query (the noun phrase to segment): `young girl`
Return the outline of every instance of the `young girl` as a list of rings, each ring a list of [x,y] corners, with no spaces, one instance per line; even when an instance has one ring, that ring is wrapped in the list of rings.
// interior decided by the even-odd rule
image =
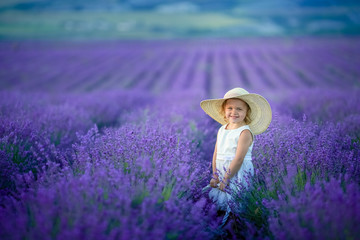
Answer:
[[[265,98],[257,94],[252,94],[241,88],[234,88],[226,93],[223,99],[211,99],[202,101],[200,105],[207,114],[222,125],[219,129],[215,146],[212,162],[213,175],[209,185],[212,188],[209,193],[209,197],[217,204],[219,210],[227,211],[227,216],[230,210],[228,202],[232,196],[228,193],[238,188],[236,185],[240,183],[247,188],[248,177],[254,173],[251,154],[254,142],[254,136],[263,132],[268,128],[272,118],[272,114],[270,106]],[[229,188],[230,191],[225,192],[225,188]]]

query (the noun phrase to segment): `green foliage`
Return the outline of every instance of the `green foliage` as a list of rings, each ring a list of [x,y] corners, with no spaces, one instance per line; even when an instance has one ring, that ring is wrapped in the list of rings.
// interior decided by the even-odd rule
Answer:
[[[298,167],[298,172],[296,176],[295,177],[295,184],[297,188],[299,191],[304,190],[307,179],[307,175],[306,175],[305,171],[304,171],[299,168]]]
[[[126,174],[130,174],[130,170],[129,163],[125,161],[123,161],[123,172]]]
[[[136,196],[132,199],[131,206],[131,207],[136,208],[141,205],[146,196],[150,195],[149,194],[148,190],[146,189],[143,190],[143,191],[135,195]]]
[[[179,238],[180,234],[177,232],[171,231],[173,232],[168,232],[166,235],[166,239],[169,240],[175,240]]]
[[[109,219],[106,231],[107,236],[113,229],[120,227],[120,221],[117,219],[112,218],[110,219]]]
[[[27,215],[27,226],[26,224],[27,230],[31,230],[30,229],[35,227],[36,225],[35,217],[33,211],[31,209],[31,205],[30,207],[27,203],[26,207]]]
[[[61,229],[60,228],[61,224],[61,220],[59,216],[55,217],[53,220],[53,224],[51,232],[51,235],[52,239],[56,239],[57,234],[59,233]]]
[[[31,147],[31,145],[27,142],[29,141],[20,141],[18,144],[4,143],[0,145],[0,150],[4,150],[7,154],[9,156],[11,156],[11,161],[18,165],[19,165],[27,160],[29,154],[22,156],[21,153],[22,152],[29,152]],[[20,151],[20,149],[19,144],[21,145],[23,149],[24,150]]]
[[[61,142],[61,140],[63,135],[64,134],[60,131],[56,132],[53,132],[50,137],[50,139],[51,143],[52,143],[56,146],[58,146]]]
[[[167,201],[171,196],[174,185],[174,183],[172,182],[167,184],[166,184],[162,192],[162,197],[164,198],[160,200],[160,202]]]

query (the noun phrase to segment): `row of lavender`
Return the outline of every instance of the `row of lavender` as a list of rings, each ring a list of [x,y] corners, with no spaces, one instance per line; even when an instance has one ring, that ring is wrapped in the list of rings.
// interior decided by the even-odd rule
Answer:
[[[359,90],[318,89],[292,91],[292,95],[276,99],[268,98],[274,110],[274,119],[267,132],[257,137],[254,149],[254,162],[256,169],[253,188],[245,193],[233,193],[236,200],[233,205],[235,216],[227,226],[226,232],[217,228],[219,220],[213,205],[201,190],[210,180],[210,161],[218,125],[208,118],[199,107],[199,101],[205,97],[203,92],[185,91],[157,96],[138,90],[53,95],[7,91],[1,93],[0,143],[1,183],[0,235],[2,239],[75,239],[138,239],[143,237],[160,239],[189,239],[221,237],[247,238],[304,239],[353,238],[359,234],[360,212],[360,126]],[[240,202],[245,208],[239,209]],[[277,91],[274,96],[283,92]]]
[[[55,92],[60,91],[81,91],[120,89],[142,89],[156,93],[171,90],[199,88],[204,89],[207,96],[219,96],[231,88],[240,85],[250,90],[267,89],[289,89],[318,86],[322,87],[337,86],[348,87],[359,86],[360,72],[360,55],[359,38],[320,39],[296,39],[221,40],[170,42],[139,42],[65,43],[40,43],[22,42],[14,43],[4,42],[0,43],[0,51],[1,67],[0,71],[1,89],[43,90]]]

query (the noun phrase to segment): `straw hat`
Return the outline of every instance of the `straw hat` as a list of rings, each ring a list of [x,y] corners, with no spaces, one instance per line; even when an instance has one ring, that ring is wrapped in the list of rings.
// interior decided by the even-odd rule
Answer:
[[[205,100],[200,103],[201,108],[211,117],[222,125],[226,124],[223,116],[221,112],[222,105],[225,100],[233,98],[237,98],[242,100],[246,102],[249,106],[251,110],[250,118],[251,122],[249,126],[253,134],[257,135],[265,131],[268,127],[271,121],[272,117],[272,113],[270,105],[266,99],[260,95],[251,93],[242,88],[234,88],[227,92],[224,96],[224,98],[218,99],[211,99]]]

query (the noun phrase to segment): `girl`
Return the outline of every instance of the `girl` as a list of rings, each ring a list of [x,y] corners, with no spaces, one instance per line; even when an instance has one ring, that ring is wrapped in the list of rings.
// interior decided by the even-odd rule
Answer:
[[[222,224],[229,214],[230,210],[228,203],[231,197],[230,193],[224,191],[228,186],[230,191],[237,189],[235,183],[240,183],[247,188],[247,176],[254,174],[251,154],[254,142],[254,136],[263,132],[268,128],[272,118],[272,114],[270,106],[265,98],[257,94],[251,94],[244,89],[240,88],[234,88],[226,93],[223,99],[211,99],[202,101],[200,105],[207,114],[222,125],[219,130],[213,156],[212,163],[213,176],[208,187],[212,188],[209,193],[209,197],[217,204],[219,210],[227,211]]]

